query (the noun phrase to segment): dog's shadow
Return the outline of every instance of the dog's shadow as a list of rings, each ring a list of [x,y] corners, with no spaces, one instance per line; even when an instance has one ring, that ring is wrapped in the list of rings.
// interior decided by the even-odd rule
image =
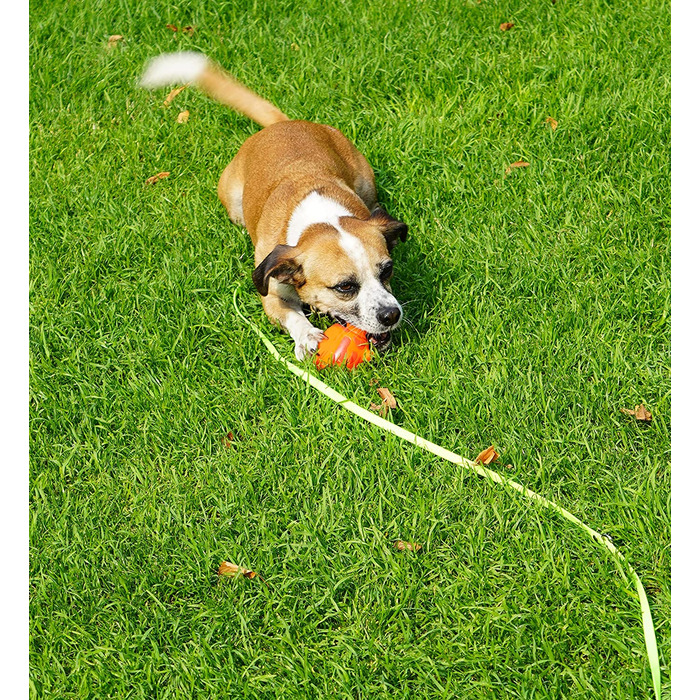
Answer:
[[[418,338],[423,338],[427,336],[434,323],[433,313],[439,301],[437,295],[441,280],[441,272],[438,266],[427,260],[418,246],[412,245],[410,238],[399,251],[398,247],[394,252],[395,272],[392,281],[392,291],[403,307],[403,318],[398,332],[393,332],[392,343],[399,346],[406,342],[413,342]]]
[[[391,283],[393,293],[403,308],[403,316],[401,324],[398,329],[392,332],[392,345],[398,346],[426,337],[435,322],[434,312],[439,303],[441,291],[448,278],[448,272],[440,262],[433,245],[429,251],[425,250],[425,230],[432,226],[432,222],[420,221],[413,219],[410,212],[403,213],[388,194],[380,189],[378,193],[379,201],[386,205],[386,210],[400,218],[408,225],[408,236],[406,242],[399,243],[392,252],[395,270]]]

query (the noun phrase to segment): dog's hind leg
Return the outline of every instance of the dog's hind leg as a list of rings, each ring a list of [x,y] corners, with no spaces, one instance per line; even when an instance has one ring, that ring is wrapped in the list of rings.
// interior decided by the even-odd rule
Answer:
[[[218,185],[218,197],[226,209],[231,220],[237,224],[245,225],[243,209],[243,176],[242,159],[235,157],[224,170],[220,178]]]

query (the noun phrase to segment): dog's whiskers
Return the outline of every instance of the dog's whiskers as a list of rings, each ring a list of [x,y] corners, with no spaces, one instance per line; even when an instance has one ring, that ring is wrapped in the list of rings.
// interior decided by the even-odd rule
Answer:
[[[413,322],[407,317],[404,317],[402,320],[410,326],[417,333],[419,332],[417,328]]]

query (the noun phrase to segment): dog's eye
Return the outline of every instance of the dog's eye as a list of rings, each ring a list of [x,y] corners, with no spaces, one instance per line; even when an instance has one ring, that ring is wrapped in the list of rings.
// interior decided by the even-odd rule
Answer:
[[[359,286],[354,280],[346,280],[332,287],[333,290],[344,296],[348,296],[357,293]]]
[[[381,266],[379,278],[381,282],[385,283],[389,281],[393,274],[393,261],[388,261]]]

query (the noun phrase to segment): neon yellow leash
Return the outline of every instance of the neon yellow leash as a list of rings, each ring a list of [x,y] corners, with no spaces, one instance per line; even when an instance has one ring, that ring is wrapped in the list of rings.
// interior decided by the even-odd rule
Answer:
[[[636,572],[610,540],[587,525],[574,515],[554,502],[545,498],[511,479],[506,478],[478,463],[463,457],[421,437],[357,405],[310,373],[310,369],[304,369],[284,358],[260,329],[242,314],[237,304],[238,288],[233,294],[233,305],[238,315],[259,337],[272,356],[290,371],[329,399],[372,424],[389,432],[404,440],[453,463],[471,470],[495,483],[504,484],[559,514],[582,529],[614,555],[619,562],[627,567],[634,581],[640,605],[645,642],[656,700],[661,700],[661,676],[657,645],[653,622],[647,597],[641,580]]]

